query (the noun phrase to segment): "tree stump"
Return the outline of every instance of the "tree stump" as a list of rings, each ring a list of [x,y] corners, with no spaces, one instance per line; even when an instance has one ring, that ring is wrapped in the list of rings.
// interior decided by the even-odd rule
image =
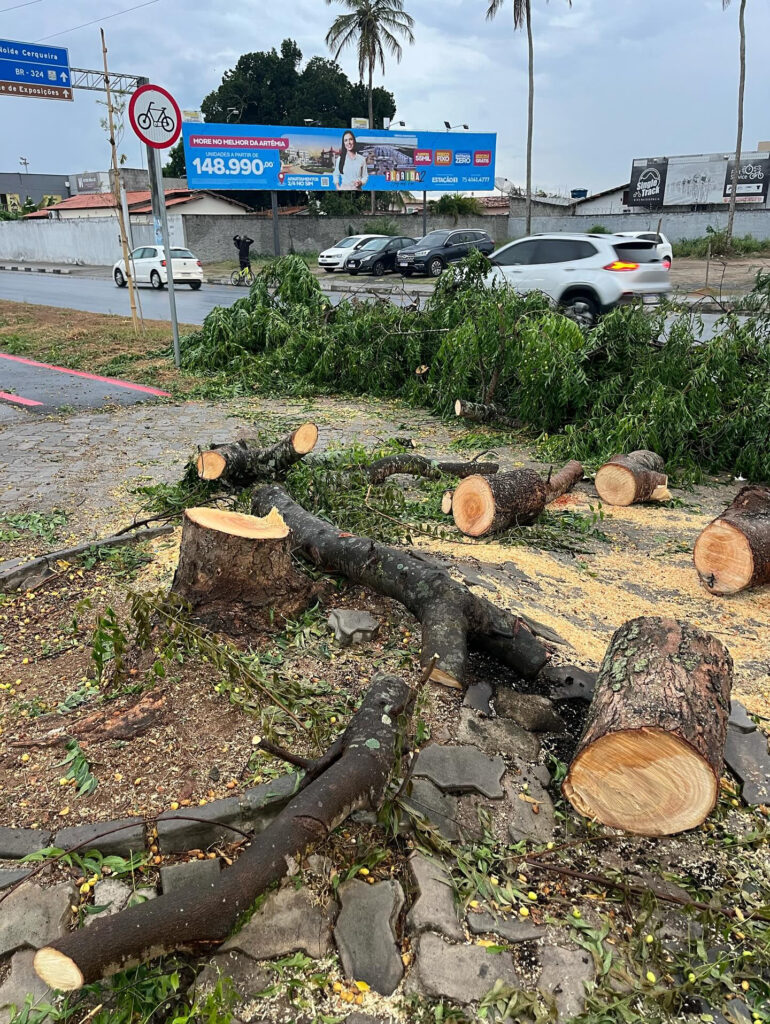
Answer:
[[[309,605],[315,594],[314,584],[292,567],[290,530],[275,508],[262,518],[229,511],[201,507],[185,509],[179,561],[171,590],[190,603],[195,617],[208,627],[236,634],[252,632],[255,615],[266,623],[272,611],[292,619]]]
[[[443,514],[447,515],[451,514],[453,501],[453,490],[445,490],[442,496],[441,503],[441,509]]]
[[[309,422],[302,425],[277,443],[267,448],[258,446],[254,441],[240,440],[230,444],[220,445],[199,454],[197,461],[197,470],[200,478],[206,480],[220,480],[230,486],[244,487],[261,480],[278,479],[294,464],[299,461],[314,448],[318,438],[318,429],[314,423]]]
[[[701,579],[711,593],[721,595],[733,594],[745,589],[770,583],[770,488],[750,485],[741,489],[729,507],[700,534],[694,547],[694,563]]]
[[[506,529],[514,525],[529,525],[537,519],[547,504],[568,491],[584,475],[581,463],[573,461],[548,481],[543,480],[535,470],[520,469],[487,478],[477,475],[464,479],[454,491],[451,509],[455,523],[462,532],[469,536],[478,537]]]
[[[729,711],[733,669],[732,658],[720,641],[699,628],[670,619],[653,617],[632,619],[615,632],[602,663],[584,731],[562,790],[579,813],[611,827],[645,835],[669,835],[696,827],[708,816],[717,802]]]
[[[628,506],[635,503],[650,501],[667,501],[671,496],[667,487],[668,479],[664,471],[665,467],[663,459],[651,451],[639,450],[626,455],[620,454],[614,456],[598,470],[595,479],[595,485],[600,498],[608,504],[619,506]]]

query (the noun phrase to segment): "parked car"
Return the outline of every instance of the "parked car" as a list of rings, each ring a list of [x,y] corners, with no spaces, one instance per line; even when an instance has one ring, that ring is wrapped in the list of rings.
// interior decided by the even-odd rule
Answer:
[[[456,262],[467,256],[472,249],[477,249],[488,255],[494,251],[494,243],[486,231],[463,229],[441,229],[432,231],[413,245],[400,251],[397,260],[398,269],[407,276],[413,273],[421,273],[437,278],[449,263]]]
[[[133,279],[136,284],[149,284],[156,289],[163,288],[168,282],[167,264],[163,247],[159,246],[143,246],[133,250],[129,257],[131,262]],[[186,248],[171,246],[174,283],[189,284],[192,290],[199,290],[203,281],[203,272],[200,260]],[[117,287],[125,287],[127,283],[124,260],[120,259],[113,265],[113,277]]]
[[[665,235],[654,232],[635,232],[616,232],[617,235],[624,238],[637,238],[643,240],[655,242],[657,246],[659,257],[666,269],[670,269],[673,257],[673,249],[671,244]]]
[[[336,270],[342,270],[348,257],[356,250],[371,240],[379,238],[387,238],[388,236],[377,234],[360,234],[345,237],[330,248],[320,253],[318,259],[318,266],[330,274]]]
[[[659,257],[657,244],[652,241],[615,235],[554,233],[537,235],[521,239],[497,250],[489,257],[493,267],[486,280],[488,284],[504,282],[521,293],[537,290],[544,292],[576,319],[585,324],[593,324],[599,315],[622,303],[640,299],[646,302],[657,301],[672,291],[669,273]]]
[[[356,249],[352,255],[348,257],[345,263],[345,270],[353,275],[369,272],[376,276],[380,276],[389,270],[395,272],[397,253],[408,246],[414,246],[416,242],[415,238],[398,236],[372,239]]]

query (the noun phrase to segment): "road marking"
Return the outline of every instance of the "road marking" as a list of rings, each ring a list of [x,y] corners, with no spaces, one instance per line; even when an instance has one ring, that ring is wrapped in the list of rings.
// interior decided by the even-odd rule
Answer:
[[[8,401],[17,404],[27,406],[40,406],[44,403],[16,395],[0,391],[0,400]]]
[[[116,386],[149,394],[160,397],[171,397],[170,393],[159,389],[134,383],[55,365],[44,363],[29,359],[0,352],[0,357],[26,365],[43,368],[81,377],[90,380],[107,383]]]

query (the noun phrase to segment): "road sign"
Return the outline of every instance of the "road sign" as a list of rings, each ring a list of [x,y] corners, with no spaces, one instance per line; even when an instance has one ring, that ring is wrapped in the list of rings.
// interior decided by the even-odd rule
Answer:
[[[163,149],[172,146],[178,139],[181,131],[182,119],[180,108],[169,92],[157,85],[149,84],[141,86],[132,96],[129,105],[129,117],[133,130],[140,139],[148,145],[156,149]]]
[[[8,95],[73,101],[68,49],[39,44],[0,39],[0,95]]]

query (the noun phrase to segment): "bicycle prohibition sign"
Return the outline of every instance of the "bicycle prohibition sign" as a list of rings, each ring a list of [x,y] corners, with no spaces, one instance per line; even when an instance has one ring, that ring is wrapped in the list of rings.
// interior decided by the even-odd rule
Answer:
[[[139,88],[132,96],[129,106],[129,118],[134,131],[147,145],[159,149],[167,148],[173,145],[179,137],[181,130],[182,118],[180,109],[171,94],[158,85],[149,84]]]

